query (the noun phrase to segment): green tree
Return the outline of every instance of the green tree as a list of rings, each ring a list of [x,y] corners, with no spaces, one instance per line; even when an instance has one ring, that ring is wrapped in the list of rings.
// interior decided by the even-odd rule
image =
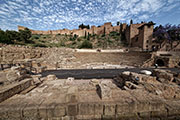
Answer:
[[[133,20],[131,18],[130,23],[131,24],[133,24]]]
[[[90,35],[88,31],[87,41],[88,40],[90,40]]]
[[[106,27],[104,27],[103,35],[105,36],[106,34]]]
[[[24,29],[26,30],[21,30],[19,31],[20,35],[20,41],[27,43],[31,42],[30,41],[29,39],[30,39],[32,35],[31,31],[27,28]]]
[[[6,30],[6,34],[8,38],[9,39],[10,39],[13,44],[15,41],[19,41],[20,40],[20,36],[19,32],[15,31],[12,31]]]
[[[84,25],[83,23],[80,25],[79,26],[80,29],[84,29],[85,28],[90,29],[90,26],[88,25]]]
[[[119,20],[117,23],[117,26],[121,25],[120,24]]]
[[[11,44],[12,42],[8,37],[6,33],[7,32],[5,32],[2,30],[0,30],[0,42],[2,43]]]
[[[84,38],[88,37],[87,36],[87,32],[85,30],[85,34]]]

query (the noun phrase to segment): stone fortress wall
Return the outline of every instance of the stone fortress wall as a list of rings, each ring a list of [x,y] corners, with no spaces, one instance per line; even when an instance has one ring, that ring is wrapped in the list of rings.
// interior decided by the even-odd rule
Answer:
[[[87,34],[98,34],[96,35],[102,34],[104,33],[104,29],[105,29],[105,33],[108,34],[113,31],[115,31],[119,32],[119,31],[121,28],[122,27],[124,31],[126,27],[126,24],[122,24],[121,26],[111,26],[113,25],[109,22],[110,23],[105,23],[105,24],[99,27],[93,26],[92,25],[91,29],[75,29],[71,30],[67,29],[59,30],[50,30],[46,31],[34,30],[30,29],[33,35],[34,34],[54,34],[52,35],[60,34],[75,35],[75,34],[79,36],[85,36],[85,31],[86,33]],[[18,25],[18,30],[23,30],[27,27],[19,26]]]
[[[111,32],[115,31],[120,33],[124,33],[126,37],[126,39],[130,47],[138,47],[143,49],[141,50],[151,50],[152,48],[152,38],[154,25],[153,23],[149,23],[133,24],[128,25],[125,23],[124,23],[119,26],[112,26],[111,22],[107,22],[109,23],[104,23],[104,25],[97,27],[92,25],[90,29],[76,29],[70,30],[66,29],[60,30],[50,30],[46,31],[32,30],[30,29],[33,35],[34,34],[53,34],[53,35],[57,34],[78,35],[80,38],[80,36],[84,36],[90,34],[94,34],[98,35],[103,34],[108,34]],[[23,30],[27,27],[19,26],[18,25],[18,30]]]

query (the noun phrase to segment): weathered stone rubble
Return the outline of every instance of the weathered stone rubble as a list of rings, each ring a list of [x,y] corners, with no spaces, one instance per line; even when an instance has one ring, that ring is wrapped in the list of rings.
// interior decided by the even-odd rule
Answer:
[[[145,60],[149,59],[151,55],[147,53],[139,52],[133,53],[135,52],[114,52],[110,50],[109,51],[111,52],[77,52],[72,49],[64,48],[42,48],[36,47],[18,46],[5,45],[0,47],[0,68],[2,64],[3,66],[9,65],[13,65],[17,64],[24,65],[28,64],[30,67],[32,72],[39,73],[43,72],[44,70],[67,69],[83,69],[88,68],[92,69],[119,68],[123,68],[133,66],[141,66]]]
[[[0,102],[1,102],[13,96],[18,93],[22,92],[26,93],[25,91],[29,92],[28,91],[34,88],[38,85],[42,83],[43,79],[40,79],[43,77],[39,74],[40,75],[33,75],[29,74],[30,71],[23,66],[14,66],[16,67],[11,67],[11,68],[0,71]]]
[[[21,67],[12,67],[12,68],[4,70],[5,71],[0,71],[0,81],[1,85],[5,85],[12,84],[12,83],[20,81],[24,79],[25,78],[29,77],[31,76],[26,73],[29,72],[25,69]]]
[[[55,120],[74,119],[80,120],[84,119],[88,120],[93,119],[156,119],[180,119],[180,88],[177,81],[174,79],[180,79],[178,74],[163,70],[155,69],[152,76],[130,72],[123,72],[117,77],[113,79],[103,79],[81,80],[77,80],[73,78],[63,79],[59,79],[54,75],[50,75],[46,77],[42,77],[41,75],[33,75],[31,80],[31,85],[27,84],[22,86],[32,86],[37,85],[36,88],[29,87],[26,92],[22,92],[18,94],[15,92],[16,95],[0,103],[0,118],[4,120],[8,120],[10,119],[17,120],[21,119],[25,120],[32,119],[36,120],[43,119],[51,119]],[[21,80],[26,83],[30,80]],[[160,79],[165,79],[164,81]],[[2,94],[0,97],[2,98]]]
[[[171,52],[165,51],[159,51],[152,53],[152,54],[151,58],[143,62],[145,63],[141,66],[144,67],[151,67],[155,65],[156,64],[157,64],[161,67],[163,67],[176,68],[174,67],[179,68],[180,66],[180,52],[175,52],[169,51]]]

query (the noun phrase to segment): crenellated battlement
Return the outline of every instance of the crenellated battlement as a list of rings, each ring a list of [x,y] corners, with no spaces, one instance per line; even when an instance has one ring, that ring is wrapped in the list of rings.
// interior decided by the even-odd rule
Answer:
[[[107,34],[108,34],[113,31],[117,31],[118,32],[121,28],[121,26],[112,26],[111,22],[107,22],[109,23],[103,23],[105,24],[99,27],[93,26],[89,29],[75,29],[71,30],[67,29],[57,30],[47,30],[49,31],[34,30],[30,29],[30,30],[32,33],[33,34],[64,34],[71,35],[69,34],[75,35],[75,34],[79,36],[85,36],[85,34],[99,34],[97,35],[102,34],[105,32]],[[18,26],[18,30],[23,30],[27,27],[22,26]],[[126,24],[124,24],[122,25],[123,29],[124,31],[126,27]]]
[[[78,37],[84,36],[90,34],[94,34],[98,35],[105,34],[109,34],[109,33],[114,31],[119,33],[124,34],[122,35],[126,37],[125,38],[129,45],[129,47],[138,47],[143,49],[141,50],[151,50],[152,48],[152,36],[154,27],[154,23],[148,23],[132,24],[128,25],[125,23],[124,23],[120,25],[114,26],[113,27],[111,22],[106,22],[108,23],[104,23],[104,25],[100,26],[91,26],[91,28],[89,29],[86,28],[82,29],[81,28],[77,29],[69,30],[70,29],[54,30],[42,31],[38,30],[34,30],[30,29],[30,30],[32,33],[33,34],[50,34],[54,35],[58,34],[75,35],[80,36]],[[19,26],[18,25],[18,30],[23,30],[27,27]]]

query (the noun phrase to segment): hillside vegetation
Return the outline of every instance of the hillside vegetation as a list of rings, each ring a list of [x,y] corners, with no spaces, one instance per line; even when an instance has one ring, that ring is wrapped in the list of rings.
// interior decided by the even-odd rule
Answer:
[[[20,30],[19,32],[15,31],[6,31],[0,30],[0,43],[7,44],[11,44],[24,45],[36,47],[59,47],[78,48],[95,48],[110,49],[114,49],[123,47],[127,45],[126,43],[125,36],[122,34],[117,33],[119,32],[114,32],[114,31],[109,34],[106,35],[105,33],[101,35],[94,35],[88,34],[82,37],[78,37],[77,35],[63,35],[59,34],[55,35],[42,35],[36,34],[38,35],[32,35],[29,29],[24,29],[26,30]]]
[[[55,35],[31,35],[33,36],[29,39],[34,42],[32,43],[34,44],[28,44],[37,47],[61,47],[78,48],[99,48],[106,49],[111,48],[115,49],[116,48],[120,48],[126,46],[126,42],[125,37],[123,39],[123,36],[116,32],[111,32],[110,34],[106,35],[105,34],[99,35],[90,35],[90,34],[86,36],[82,37],[78,37],[77,35],[63,35],[59,34]]]

